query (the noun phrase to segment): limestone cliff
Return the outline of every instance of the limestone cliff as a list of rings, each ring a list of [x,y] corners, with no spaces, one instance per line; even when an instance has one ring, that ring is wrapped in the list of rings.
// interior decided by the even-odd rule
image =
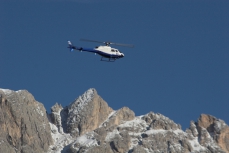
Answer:
[[[218,119],[215,117],[210,115],[202,114],[201,115],[196,124],[197,125],[197,129],[199,133],[199,135],[200,143],[205,146],[209,138],[209,137],[221,147],[225,152],[229,152],[229,128],[223,120]],[[205,133],[209,133],[207,134],[205,136]],[[207,146],[210,147],[212,146]]]
[[[51,136],[49,123],[44,106],[40,103],[36,101],[32,95],[26,90],[15,91],[3,89],[0,89],[0,148],[0,153],[23,153],[40,152],[38,153],[46,152],[53,141]]]

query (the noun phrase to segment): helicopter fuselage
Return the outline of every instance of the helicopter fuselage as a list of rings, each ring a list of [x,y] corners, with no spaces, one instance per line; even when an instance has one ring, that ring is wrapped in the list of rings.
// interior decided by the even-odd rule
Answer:
[[[76,50],[90,52],[94,53],[106,58],[116,59],[124,57],[124,54],[119,51],[118,49],[112,48],[109,46],[97,46],[99,47],[91,48],[83,48],[85,47],[76,48]]]
[[[119,51],[118,49],[112,48],[109,46],[99,46],[94,48],[98,53],[100,55],[107,58],[120,58],[124,57],[124,54]]]
[[[81,51],[89,52],[97,54],[101,56],[101,61],[106,61],[110,62],[111,61],[115,61],[117,59],[125,57],[123,56],[125,55],[118,50],[119,49],[112,48],[109,46],[110,42],[105,42],[106,45],[104,46],[98,46],[94,48],[89,48],[79,47],[73,46],[71,42],[69,40],[68,42],[68,46],[69,44],[68,49],[69,47],[70,51],[77,50],[83,52]],[[116,45],[127,46],[124,44],[117,44],[116,42]],[[103,58],[108,58],[108,60],[103,60]],[[131,45],[127,45],[128,47]]]

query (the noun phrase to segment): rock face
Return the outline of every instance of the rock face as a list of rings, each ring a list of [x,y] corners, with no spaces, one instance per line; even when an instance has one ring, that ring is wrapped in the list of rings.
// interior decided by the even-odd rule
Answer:
[[[29,92],[25,90],[15,91],[4,89],[0,89],[0,148],[0,153],[25,153],[38,152],[42,153],[47,151],[49,146],[53,143],[50,131],[49,121],[46,115],[46,111],[43,105],[35,100],[33,96]]]
[[[33,152],[62,153],[163,153],[229,153],[229,128],[224,121],[210,115],[202,114],[196,122],[190,121],[190,127],[185,131],[181,130],[181,126],[162,114],[151,112],[141,116],[135,116],[134,112],[127,107],[124,107],[118,110],[114,110],[100,97],[95,89],[90,89],[73,101],[69,106],[63,107],[57,103],[51,108],[51,114],[47,115],[43,105],[35,100],[31,94],[24,90],[15,92],[10,90],[0,89],[0,153],[29,153]]]
[[[107,129],[111,127],[120,125],[123,121],[129,121],[134,119],[135,117],[135,116],[134,112],[127,107],[125,107],[121,108],[121,109],[117,111],[112,113],[111,116],[109,116],[108,120],[107,120],[101,125]]]
[[[60,113],[65,114],[61,116],[66,116],[66,121],[65,118],[62,122],[66,125],[67,129],[67,132],[71,134],[74,137],[81,135],[82,135],[87,132],[94,130],[99,127],[100,124],[102,124],[109,114],[113,111],[108,105],[97,93],[95,89],[90,89],[87,91],[67,107],[64,108],[63,112]]]
[[[112,126],[108,126],[105,123],[113,123],[116,113],[111,114],[108,118],[100,127],[95,130],[86,133],[78,137],[70,145],[70,149],[67,151],[71,153],[85,152],[90,153],[94,152],[115,153],[135,153],[139,152],[144,153],[167,152],[172,153],[222,153],[228,152],[218,144],[210,135],[208,131],[203,129],[201,132],[198,132],[198,123],[191,122],[190,128],[185,131],[187,132],[182,131],[180,126],[168,118],[160,114],[151,112],[143,116],[135,117],[131,120],[122,121],[119,125],[115,124]],[[132,110],[129,110],[130,115]],[[121,109],[116,112],[123,110]]]
[[[197,129],[199,133],[200,143],[206,146],[206,142],[212,139],[226,152],[229,152],[229,128],[226,124],[225,122],[210,115],[202,114],[201,115],[196,124],[197,125]],[[211,147],[209,146],[207,146],[207,147]]]
[[[62,123],[60,115],[60,113],[63,108],[60,104],[56,103],[55,105],[51,107],[51,111],[50,118],[51,122],[58,128],[59,133],[63,133]]]

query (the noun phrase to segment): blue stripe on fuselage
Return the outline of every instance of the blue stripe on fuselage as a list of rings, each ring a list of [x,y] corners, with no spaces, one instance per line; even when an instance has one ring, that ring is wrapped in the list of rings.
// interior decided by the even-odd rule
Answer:
[[[96,50],[92,48],[80,48],[79,50],[90,52],[97,53],[97,50]]]

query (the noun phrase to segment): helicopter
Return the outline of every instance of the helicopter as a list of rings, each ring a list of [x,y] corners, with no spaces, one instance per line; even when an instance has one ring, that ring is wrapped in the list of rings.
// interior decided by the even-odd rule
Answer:
[[[124,54],[119,51],[118,49],[110,47],[110,45],[122,46],[127,47],[134,47],[134,45],[128,44],[124,44],[109,42],[105,42],[93,40],[84,39],[80,39],[80,41],[93,42],[98,43],[102,43],[106,45],[100,46],[96,46],[95,48],[91,48],[77,47],[73,45],[72,45],[71,41],[68,41],[68,45],[67,49],[68,47],[72,53],[75,50],[89,52],[97,54],[101,56],[101,61],[112,62],[114,62],[116,60],[124,57]]]

